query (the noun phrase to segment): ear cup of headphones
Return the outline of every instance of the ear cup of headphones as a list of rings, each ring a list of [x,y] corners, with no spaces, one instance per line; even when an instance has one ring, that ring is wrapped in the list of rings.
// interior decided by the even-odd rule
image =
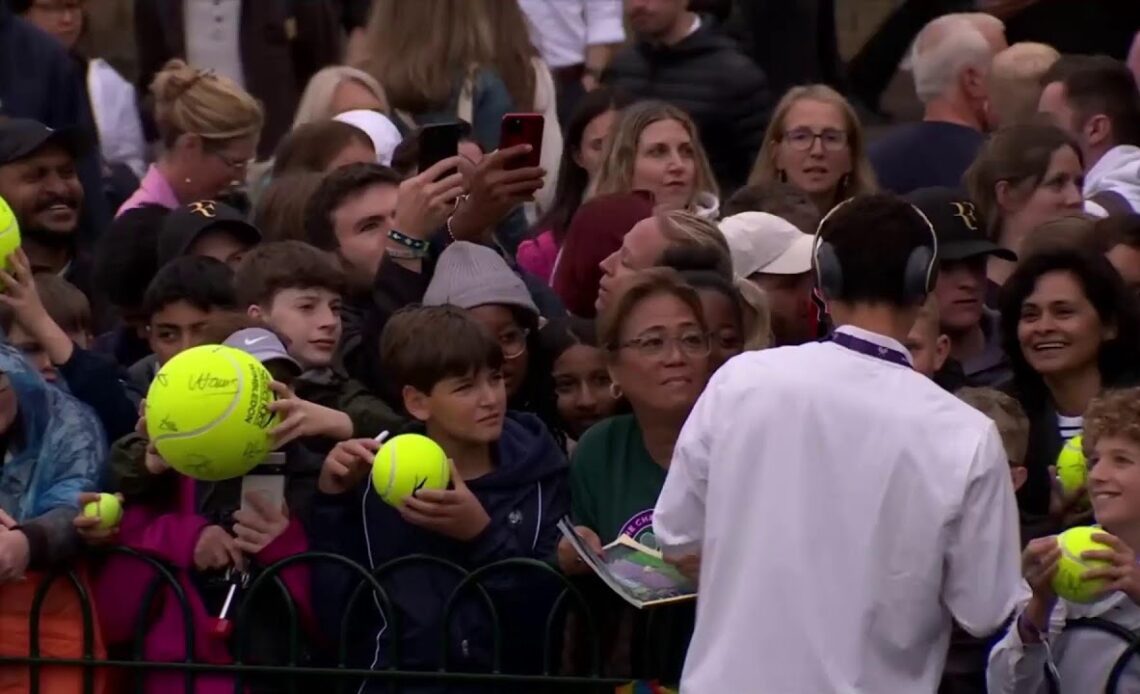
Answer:
[[[842,266],[832,244],[825,241],[819,241],[815,255],[817,284],[827,298],[836,297],[842,293],[843,285],[843,275]]]
[[[910,254],[907,261],[904,274],[904,293],[909,303],[921,303],[932,289],[932,284],[936,276],[934,267],[935,259],[933,250],[926,246],[921,246],[914,249]]]

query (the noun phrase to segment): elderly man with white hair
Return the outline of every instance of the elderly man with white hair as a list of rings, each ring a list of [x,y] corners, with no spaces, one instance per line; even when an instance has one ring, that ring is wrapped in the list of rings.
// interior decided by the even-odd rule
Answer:
[[[944,15],[927,24],[915,40],[911,56],[911,63],[917,96],[924,105],[923,121],[895,126],[871,146],[869,154],[881,187],[902,195],[927,186],[959,187],[963,173],[973,160],[984,139],[984,132],[990,129],[988,76],[995,55],[1006,48],[1003,22],[991,15],[979,12]]]

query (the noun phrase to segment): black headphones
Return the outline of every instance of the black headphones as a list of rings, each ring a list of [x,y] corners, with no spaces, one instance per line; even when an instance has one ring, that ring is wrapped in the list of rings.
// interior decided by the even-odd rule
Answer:
[[[921,303],[933,289],[937,274],[938,252],[938,242],[933,226],[925,214],[915,206],[911,205],[930,231],[933,247],[921,246],[914,248],[907,259],[903,282],[904,299],[909,303]],[[823,217],[817,229],[814,241],[814,261],[817,283],[826,298],[838,296],[842,293],[844,282],[844,275],[841,263],[833,245],[820,237],[824,226],[835,212],[855,198],[850,198],[838,204]]]

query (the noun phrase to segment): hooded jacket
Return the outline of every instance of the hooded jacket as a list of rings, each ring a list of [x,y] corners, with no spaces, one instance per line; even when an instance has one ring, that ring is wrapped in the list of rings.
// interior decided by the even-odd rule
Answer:
[[[766,78],[758,66],[741,52],[732,40],[721,34],[710,17],[702,16],[700,28],[674,45],[661,45],[642,40],[619,51],[605,71],[603,81],[611,86],[622,89],[640,99],[662,99],[686,111],[696,123],[713,169],[722,190],[731,191],[744,184],[761,145],[772,106]]]
[[[1134,213],[1140,213],[1140,147],[1133,145],[1118,145],[1107,152],[1087,171],[1084,187],[1085,198],[1095,198],[1098,194],[1108,192],[1115,193],[1129,205]],[[1086,204],[1086,210],[1090,213],[1101,217],[1109,215],[1112,211],[1099,204],[1094,200],[1089,200]]]
[[[348,666],[378,670],[389,667],[393,633],[399,633],[399,665],[401,669],[439,669],[444,604],[462,576],[449,562],[468,572],[500,560],[521,558],[547,561],[553,558],[560,535],[555,523],[569,512],[568,462],[541,421],[532,415],[508,412],[500,439],[494,446],[495,470],[466,483],[491,518],[485,532],[468,542],[457,541],[406,523],[395,509],[382,502],[367,479],[357,488],[340,495],[320,495],[315,500],[312,526],[314,549],[343,555],[371,571],[397,559],[423,554],[433,559],[415,560],[377,576],[395,613],[383,614],[365,591],[352,610],[347,638]],[[548,613],[562,587],[533,568],[511,567],[489,574],[480,582],[495,605],[502,631],[503,671],[539,670]],[[485,671],[491,665],[492,619],[472,592],[462,593],[448,623],[450,671]],[[324,634],[335,643],[339,640],[348,598],[361,579],[338,566],[323,562],[314,567],[314,604]],[[386,691],[386,685],[376,681],[368,691]],[[414,691],[460,691],[428,687]]]
[[[4,436],[7,448],[0,469],[0,507],[18,522],[29,543],[29,567],[35,569],[48,568],[66,559],[76,547],[76,538],[72,525],[77,509],[78,493],[99,490],[107,448],[105,435],[94,412],[64,391],[47,384],[16,349],[6,344],[0,344],[0,371],[7,375],[16,397],[18,413]]]

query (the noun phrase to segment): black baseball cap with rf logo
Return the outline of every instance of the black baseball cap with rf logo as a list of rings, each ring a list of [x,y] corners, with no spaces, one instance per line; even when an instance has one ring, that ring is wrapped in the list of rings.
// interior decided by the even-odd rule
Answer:
[[[228,205],[214,200],[200,200],[172,210],[166,217],[159,233],[157,244],[157,256],[160,267],[188,252],[196,240],[211,231],[225,231],[246,245],[252,246],[262,241],[262,234],[257,228],[247,221],[239,211]]]
[[[962,191],[944,187],[934,187],[917,190],[904,197],[925,214],[934,228],[938,243],[938,257],[943,262],[954,262],[990,255],[1013,262],[1017,260],[1016,253],[995,243],[986,235],[985,224],[973,202]]]

